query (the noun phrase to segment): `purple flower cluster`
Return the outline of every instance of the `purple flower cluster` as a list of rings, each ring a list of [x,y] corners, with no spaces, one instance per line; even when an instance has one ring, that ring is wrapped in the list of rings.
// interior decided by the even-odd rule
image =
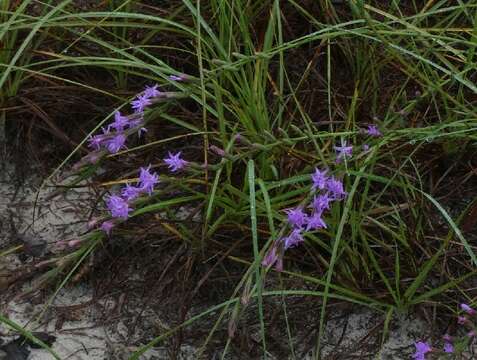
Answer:
[[[159,176],[155,173],[150,171],[151,166],[150,165],[146,168],[140,168],[139,180],[138,184],[134,185],[127,184],[126,186],[122,188],[119,196],[118,194],[110,195],[106,200],[106,205],[111,214],[112,218],[125,219],[129,218],[129,214],[132,210],[130,203],[132,201],[141,195],[146,193],[146,194],[151,195],[154,189],[154,187],[159,181]],[[109,235],[114,225],[113,221],[106,221],[101,225],[101,229]]]
[[[162,96],[162,94],[158,89],[158,84],[147,88],[141,93],[131,102],[131,106],[134,110],[134,114],[127,116],[122,115],[118,110],[114,116],[114,121],[105,128],[102,129],[102,134],[91,136],[88,140],[88,145],[92,150],[97,151],[101,150],[103,148],[112,153],[116,153],[125,147],[126,140],[128,135],[126,131],[134,128],[138,128],[138,136],[147,131],[147,129],[143,127],[143,113],[145,109],[153,103],[153,99]]]
[[[426,354],[430,352],[451,353],[455,353],[455,349],[454,344],[456,341],[456,339],[447,334],[443,336],[444,343],[442,352],[432,348],[429,343],[420,341],[415,343],[416,350],[414,354],[413,353],[413,358],[417,360],[426,360]],[[468,305],[464,303],[460,304],[461,309],[465,314],[458,317],[458,324],[464,325],[468,328],[473,329],[467,332],[463,340],[464,344],[476,337],[477,333],[477,329],[475,325],[470,317],[474,317],[477,313],[477,311]]]
[[[270,266],[274,264],[277,270],[281,271],[283,267],[283,262],[282,257],[285,250],[296,246],[304,241],[303,232],[306,232],[326,228],[327,224],[322,217],[325,211],[330,209],[332,202],[344,199],[347,194],[344,190],[343,183],[339,180],[332,176],[327,176],[327,170],[321,170],[317,168],[311,176],[312,180],[312,189],[315,193],[312,201],[307,208],[312,210],[308,213],[303,206],[285,210],[288,222],[292,229],[288,236],[282,238],[275,242],[262,261],[262,266]],[[321,193],[317,192],[324,191]]]

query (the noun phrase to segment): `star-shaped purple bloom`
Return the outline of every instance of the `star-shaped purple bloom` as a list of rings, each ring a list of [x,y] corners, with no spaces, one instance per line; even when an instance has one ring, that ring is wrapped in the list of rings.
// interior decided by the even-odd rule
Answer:
[[[158,87],[157,83],[156,85],[149,87],[147,85],[144,91],[144,96],[147,98],[159,97],[161,94],[161,92],[157,89]]]
[[[123,131],[129,125],[129,121],[127,117],[122,115],[121,114],[118,110],[116,113],[115,111],[115,119],[108,127],[108,129],[114,129],[119,132]]]
[[[312,188],[313,190],[317,189],[317,188],[321,190],[325,188],[326,181],[328,177],[326,176],[327,170],[320,171],[320,169],[316,168],[314,173],[311,175],[313,183]]]
[[[303,237],[301,233],[301,229],[294,229],[287,237],[283,238],[285,250],[286,249],[296,246],[304,241]]]
[[[145,95],[138,95],[135,100],[134,99],[131,103],[132,108],[133,108],[135,113],[142,113],[146,107],[152,104],[151,100]]]
[[[337,152],[337,156],[336,161],[337,163],[341,161],[341,160],[352,156],[352,152],[353,148],[352,146],[347,146],[346,141],[344,141],[342,145],[343,146],[335,146],[334,148]]]
[[[127,201],[121,197],[116,195],[112,195],[107,198],[106,203],[106,204],[108,208],[111,213],[112,217],[119,218],[127,219],[129,215],[129,212],[132,211]]]
[[[328,227],[327,226],[323,219],[321,218],[321,214],[317,213],[316,213],[309,217],[307,222],[306,231],[315,230],[320,229]]]
[[[168,157],[165,158],[164,161],[172,172],[176,172],[182,169],[186,166],[187,166],[188,162],[182,159],[181,158],[181,153],[180,150],[177,154],[173,154],[170,152],[168,153]]]
[[[140,168],[139,183],[140,190],[146,192],[150,195],[151,195],[154,189],[154,187],[159,181],[159,177],[155,172],[153,173],[150,172],[151,165],[150,165],[146,168]]]
[[[125,147],[126,136],[124,134],[120,133],[109,139],[105,142],[107,148],[110,153],[117,153],[121,148]]]
[[[125,184],[127,185],[122,189],[121,193],[122,197],[128,201],[130,201],[136,199],[140,194],[142,190],[141,188],[136,187],[129,184]]]
[[[298,207],[294,209],[288,209],[284,211],[288,214],[287,215],[288,221],[290,225],[297,228],[301,228],[303,226],[307,223],[307,215],[303,210],[301,207]]]
[[[100,148],[104,141],[105,140],[103,135],[93,135],[95,136],[90,136],[88,139],[88,147],[89,147],[95,150],[100,150]]]
[[[425,360],[425,354],[432,351],[432,349],[430,345],[428,343],[424,342],[417,342],[415,343],[416,351],[413,356],[414,359],[417,360]]]
[[[378,129],[376,125],[372,124],[373,125],[368,125],[368,129],[366,130],[366,134],[367,134],[373,137],[381,137],[382,135],[382,134],[379,129]]]
[[[328,193],[324,193],[326,194],[321,194],[317,196],[315,196],[311,205],[313,209],[314,213],[320,214],[321,215],[325,210],[329,210],[330,208],[330,203],[333,199],[330,197]]]
[[[329,178],[326,184],[326,188],[329,192],[331,196],[329,197],[333,200],[342,200],[347,194],[344,190],[342,181],[339,180],[333,177]]]

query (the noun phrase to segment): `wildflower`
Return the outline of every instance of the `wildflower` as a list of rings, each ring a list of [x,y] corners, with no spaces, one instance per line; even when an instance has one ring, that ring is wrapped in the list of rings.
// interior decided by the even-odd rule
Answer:
[[[98,224],[99,219],[95,218],[93,218],[87,222],[87,229],[89,230],[95,228]]]
[[[467,336],[471,338],[476,336],[477,334],[475,330],[473,330],[469,332],[468,331]]]
[[[322,220],[321,215],[322,214],[316,213],[308,219],[307,224],[306,231],[321,229],[322,228],[326,228],[327,226],[323,219]]]
[[[304,241],[303,237],[301,233],[301,229],[294,229],[290,234],[288,237],[283,238],[284,244],[286,249],[293,247]]]
[[[363,147],[363,151],[367,152],[370,148],[371,147],[367,144],[364,144]]]
[[[379,129],[378,129],[376,125],[372,124],[374,125],[368,125],[368,129],[366,130],[366,134],[367,134],[373,137],[381,137],[382,135],[382,134]]]
[[[146,107],[152,104],[151,100],[145,95],[138,95],[136,99],[131,102],[131,105],[134,110],[135,113],[142,113]]]
[[[100,135],[96,135],[94,136],[90,136],[88,139],[88,146],[93,149],[96,150],[100,150],[100,148],[104,140],[104,136]]]
[[[108,128],[108,129],[112,128],[119,132],[123,131],[129,124],[129,121],[127,117],[122,115],[121,114],[118,110],[116,113],[115,111],[115,118],[114,122],[109,125]]]
[[[417,360],[425,360],[425,354],[432,351],[431,347],[428,343],[424,342],[417,342],[416,344],[415,342],[416,351],[413,356],[414,359]]]
[[[462,325],[466,323],[467,322],[467,318],[464,316],[458,316],[457,320],[458,324]]]
[[[155,173],[151,173],[150,171],[151,165],[150,165],[146,168],[140,168],[140,172],[139,181],[141,191],[147,192],[150,196],[151,195],[155,185],[159,182],[159,176]]]
[[[181,152],[175,153],[177,154],[171,154],[173,153],[169,152],[168,157],[164,159],[164,161],[172,172],[175,172],[184,168],[188,163],[188,162],[180,158],[181,154]]]
[[[157,97],[161,95],[161,91],[157,90],[158,85],[156,83],[156,85],[149,87],[147,85],[144,91],[144,96],[148,98],[150,98]]]
[[[329,178],[326,183],[326,188],[329,192],[332,195],[329,197],[333,200],[340,200],[344,198],[347,194],[344,190],[342,181],[339,180],[333,177]]]
[[[147,129],[141,125],[143,125],[143,119],[135,119],[129,121],[129,126],[130,130],[132,128],[139,127],[138,132],[138,137],[141,137],[142,133],[148,132],[147,131]]]
[[[112,138],[107,140],[106,142],[106,146],[109,152],[112,153],[116,153],[122,148],[125,146],[126,136],[121,133],[116,135]]]
[[[141,188],[139,188],[128,184],[122,189],[121,193],[122,197],[128,201],[134,200],[135,199],[139,196],[141,192]]]
[[[447,342],[444,345],[444,352],[447,353],[452,353],[454,352],[454,348],[452,344],[453,343]]]
[[[115,195],[110,195],[106,201],[106,204],[113,217],[127,219],[128,216],[130,211],[132,211],[132,210],[126,200],[119,196]]]
[[[476,314],[476,310],[475,310],[468,305],[463,303],[460,306],[462,310],[466,312],[467,314],[471,315],[471,316]]]
[[[184,75],[177,76],[175,75],[170,75],[169,78],[172,81],[184,81],[185,79]]]
[[[68,242],[68,246],[71,247],[75,247],[81,244],[82,240],[80,239],[73,239],[75,240],[71,240]]]
[[[299,228],[306,224],[307,222],[307,215],[303,210],[301,207],[299,207],[295,209],[288,209],[284,211],[287,213],[288,221],[292,226]]]
[[[263,260],[261,264],[266,267],[271,266],[275,263],[275,269],[280,272],[283,271],[283,257],[278,254],[277,244],[274,244],[269,250]]]
[[[338,153],[337,155],[336,162],[340,162],[342,159],[346,159],[346,157],[351,157],[353,148],[352,146],[347,146],[346,142],[345,140],[342,144],[342,146],[335,146],[334,148],[337,152]]]
[[[327,179],[328,179],[326,175],[327,171],[326,169],[322,171],[320,171],[317,167],[312,175],[312,179],[313,183],[312,188],[313,190],[317,189],[317,188],[321,190],[325,187]]]
[[[218,155],[222,157],[226,157],[226,152],[222,149],[214,145],[210,145],[212,146],[209,146],[209,149],[214,152]]]
[[[451,342],[452,341],[452,337],[450,335],[446,334],[442,337],[443,339],[443,340],[447,342]]]
[[[114,223],[111,221],[107,221],[103,222],[100,228],[109,236],[113,227],[114,227]]]
[[[324,193],[314,197],[313,201],[311,206],[316,214],[322,214],[324,210],[329,210],[330,208],[330,202],[333,200],[329,197],[328,193]]]

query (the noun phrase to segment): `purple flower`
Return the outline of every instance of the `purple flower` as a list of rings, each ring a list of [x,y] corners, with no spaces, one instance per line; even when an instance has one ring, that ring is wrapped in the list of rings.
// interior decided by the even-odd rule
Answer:
[[[464,316],[458,316],[457,320],[458,324],[462,325],[466,323],[467,322],[467,318]]]
[[[333,200],[329,197],[328,193],[324,193],[326,194],[321,194],[317,196],[315,196],[311,205],[311,206],[316,214],[322,214],[324,210],[329,210],[330,208],[330,202]]]
[[[110,195],[106,201],[106,204],[111,213],[112,217],[119,218],[127,219],[130,211],[132,211],[132,210],[126,200],[119,196],[115,195]]]
[[[342,144],[342,146],[336,146],[333,148],[337,151],[337,155],[336,162],[338,163],[343,159],[344,159],[347,157],[351,157],[353,148],[352,146],[347,146],[346,142],[345,140]]]
[[[462,310],[466,312],[467,314],[471,315],[471,316],[476,314],[476,310],[475,310],[468,305],[464,303],[463,302],[460,306]]]
[[[168,166],[170,170],[170,171],[175,172],[184,168],[188,163],[188,162],[180,158],[181,154],[181,152],[175,153],[177,154],[171,154],[173,153],[169,152],[167,157],[163,160]]]
[[[371,147],[367,144],[364,144],[363,147],[363,151],[367,152],[370,148]]]
[[[323,228],[326,228],[327,226],[323,219],[321,218],[321,214],[317,213],[314,214],[314,215],[309,218],[307,224],[306,231],[315,230]]]
[[[379,129],[378,129],[376,125],[372,124],[373,125],[368,125],[368,129],[364,132],[367,132],[365,133],[373,137],[381,137],[382,135],[382,134]]]
[[[109,236],[113,227],[114,227],[114,223],[111,221],[107,221],[103,222],[100,228]]]
[[[326,184],[326,188],[329,192],[331,194],[330,198],[333,200],[340,200],[344,198],[347,194],[344,190],[342,181],[339,180],[333,177],[332,177],[327,180]]]
[[[147,192],[150,196],[154,190],[154,186],[159,182],[159,176],[155,173],[151,173],[150,171],[151,165],[150,165],[146,168],[142,168],[141,166],[140,170],[139,183],[141,191]]]
[[[432,349],[430,345],[428,343],[424,342],[417,342],[416,344],[415,342],[416,351],[413,356],[414,359],[419,360],[425,360],[425,354],[432,351]]]
[[[114,122],[109,125],[108,128],[108,129],[112,128],[119,132],[123,131],[129,124],[129,121],[127,117],[126,116],[122,116],[120,112],[118,111],[116,112],[115,113],[115,118]]]
[[[152,104],[152,103],[149,98],[145,95],[138,95],[136,99],[131,102],[132,108],[133,108],[135,113],[142,113],[146,107]]]
[[[303,242],[305,242],[301,233],[301,229],[294,229],[290,234],[290,235],[284,238],[283,237],[284,244],[286,249],[293,247]]]
[[[476,336],[477,334],[475,330],[473,330],[469,332],[468,331],[467,336],[471,338]]]
[[[88,147],[89,147],[95,150],[99,150],[105,139],[104,140],[104,135],[97,135],[93,136],[90,136],[88,139]]]
[[[122,197],[128,201],[130,201],[136,199],[140,194],[142,190],[143,189],[127,184],[126,185],[122,190],[121,193]]]
[[[315,168],[315,172],[311,175],[313,183],[312,188],[313,190],[317,189],[317,188],[321,190],[325,187],[328,177],[326,176],[327,170],[320,171],[318,168]]]
[[[447,342],[451,342],[452,341],[452,337],[448,334],[446,334],[442,337],[443,339],[443,340]]]
[[[170,75],[169,78],[172,81],[182,81],[186,78],[182,75],[178,76],[174,75]]]
[[[452,353],[454,352],[454,348],[452,344],[450,342],[446,342],[444,345],[444,352],[447,353]]]
[[[107,148],[110,153],[116,153],[122,148],[125,146],[126,136],[122,133],[115,135],[113,138],[109,139],[105,142]]]
[[[275,269],[280,272],[283,271],[283,258],[278,253],[277,244],[274,244],[269,250],[266,255],[262,261],[262,266],[268,267],[273,265],[274,263],[275,265]]]
[[[288,209],[284,211],[288,214],[287,215],[289,224],[295,227],[300,228],[307,223],[307,215],[303,210],[301,207],[298,207],[294,209]]]
[[[146,131],[148,130],[144,127],[141,126],[144,124],[143,119],[135,119],[129,121],[129,128],[132,129],[130,128],[140,127],[138,130],[138,137],[141,137],[142,133],[148,132]]]
[[[150,98],[157,97],[161,95],[161,92],[157,89],[158,87],[157,83],[156,85],[149,87],[147,85],[144,91],[144,95],[146,98]]]

